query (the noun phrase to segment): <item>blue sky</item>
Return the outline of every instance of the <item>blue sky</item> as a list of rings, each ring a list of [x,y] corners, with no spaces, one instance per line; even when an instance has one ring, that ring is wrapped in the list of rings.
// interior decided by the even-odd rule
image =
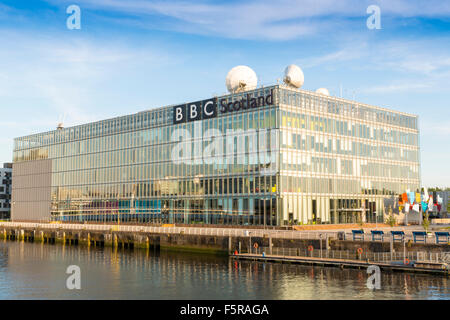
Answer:
[[[285,65],[297,63],[305,73],[304,89],[328,88],[331,94],[338,96],[342,84],[343,97],[419,115],[421,134],[422,181],[425,186],[450,186],[450,2],[430,0],[370,0],[236,1],[199,1],[95,0],[65,1],[9,0],[0,2],[0,159],[3,163],[12,159],[12,141],[14,137],[53,129],[62,118],[66,126],[137,112],[146,109],[209,97],[226,92],[225,77],[228,69],[240,64],[248,65],[257,73],[260,84],[272,84],[281,78]],[[81,30],[68,30],[66,8],[74,3],[81,8]],[[381,9],[381,30],[371,30],[366,27],[367,7],[373,4]]]

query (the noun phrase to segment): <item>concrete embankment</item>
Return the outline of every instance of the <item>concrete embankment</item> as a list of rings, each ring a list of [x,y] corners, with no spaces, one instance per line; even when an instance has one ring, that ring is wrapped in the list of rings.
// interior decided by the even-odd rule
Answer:
[[[179,251],[194,251],[218,254],[229,254],[235,252],[252,252],[256,247],[269,253],[273,248],[297,249],[299,253],[308,250],[327,250],[356,252],[358,249],[364,252],[424,252],[437,253],[450,251],[450,246],[446,244],[420,243],[406,242],[338,240],[337,233],[330,232],[321,234],[297,231],[250,230],[236,229],[214,228],[173,227],[169,228],[148,226],[102,225],[30,223],[0,222],[0,238],[4,239],[30,241],[48,243],[63,243],[69,245],[110,246],[128,248],[151,248],[157,250],[161,248]]]

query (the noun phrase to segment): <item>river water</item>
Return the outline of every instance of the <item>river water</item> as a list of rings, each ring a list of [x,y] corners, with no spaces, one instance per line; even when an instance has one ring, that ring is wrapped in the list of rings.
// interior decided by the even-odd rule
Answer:
[[[450,299],[450,278],[426,275],[395,273],[381,273],[381,290],[368,289],[366,284],[368,276],[365,270],[327,268],[254,262],[237,262],[228,258],[202,254],[178,253],[162,251],[158,253],[142,250],[131,250],[54,245],[6,241],[0,241],[0,299],[250,299],[434,299]],[[66,281],[70,274],[65,274],[69,265],[79,266],[81,289],[68,290]]]

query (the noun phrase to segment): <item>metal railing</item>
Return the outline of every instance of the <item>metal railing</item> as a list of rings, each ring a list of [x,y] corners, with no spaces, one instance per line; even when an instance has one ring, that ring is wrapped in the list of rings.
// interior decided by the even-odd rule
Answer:
[[[108,232],[112,231],[121,232],[140,232],[166,234],[186,234],[191,235],[235,237],[252,237],[294,239],[325,239],[327,236],[336,238],[337,232],[311,232],[275,230],[242,229],[222,228],[207,228],[185,227],[167,227],[145,226],[115,225],[85,224],[76,224],[38,223],[16,222],[0,222],[0,227],[44,229],[57,230],[72,230],[101,231]]]
[[[293,248],[270,247],[259,247],[257,248],[251,248],[251,250],[243,253],[262,254],[268,255],[268,254],[285,257],[324,258],[322,259],[345,260],[357,260],[373,262],[384,262],[388,263],[395,262],[405,263],[405,259],[408,259],[408,264],[412,264],[414,261],[440,263],[450,260],[450,252],[421,252],[417,251],[411,252],[362,252],[360,255],[357,251],[341,250],[314,249],[312,252],[307,249]]]

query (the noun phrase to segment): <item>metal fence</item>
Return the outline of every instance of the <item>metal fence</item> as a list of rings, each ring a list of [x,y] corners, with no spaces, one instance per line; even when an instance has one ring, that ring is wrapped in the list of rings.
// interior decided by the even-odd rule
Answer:
[[[0,227],[45,229],[56,230],[78,230],[112,232],[110,231],[123,232],[142,232],[149,233],[172,234],[182,234],[207,236],[258,237],[292,239],[325,239],[327,236],[337,238],[337,232],[312,232],[294,231],[254,229],[247,230],[245,229],[219,228],[174,227],[140,226],[121,225],[81,224],[69,224],[39,223],[13,222],[1,222]]]
[[[414,261],[427,262],[433,262],[440,263],[445,262],[450,263],[450,252],[422,252],[418,251],[412,252],[362,252],[361,254],[356,251],[342,250],[336,250],[316,249],[309,251],[308,249],[292,248],[268,247],[258,247],[257,249],[251,248],[250,252],[243,252],[241,253],[263,254],[261,253],[287,257],[323,258],[329,259],[370,261],[375,262],[404,262],[407,258],[409,263],[413,263]]]

